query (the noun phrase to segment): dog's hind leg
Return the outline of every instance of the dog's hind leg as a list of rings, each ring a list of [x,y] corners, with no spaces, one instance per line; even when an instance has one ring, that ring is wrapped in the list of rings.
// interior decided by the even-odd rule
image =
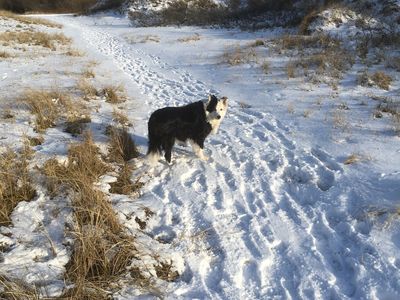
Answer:
[[[168,163],[171,163],[172,150],[174,143],[174,139],[169,139],[164,142],[163,146],[165,153],[165,155],[164,156]]]
[[[208,159],[208,157],[204,155],[203,149],[204,147],[204,141],[199,143],[195,142],[197,141],[189,140],[195,154],[202,160],[207,161]]]

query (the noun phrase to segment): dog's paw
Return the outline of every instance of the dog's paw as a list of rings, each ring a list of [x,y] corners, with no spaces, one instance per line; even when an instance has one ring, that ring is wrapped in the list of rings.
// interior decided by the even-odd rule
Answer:
[[[209,157],[204,155],[200,157],[199,158],[204,161],[208,161],[209,159]]]

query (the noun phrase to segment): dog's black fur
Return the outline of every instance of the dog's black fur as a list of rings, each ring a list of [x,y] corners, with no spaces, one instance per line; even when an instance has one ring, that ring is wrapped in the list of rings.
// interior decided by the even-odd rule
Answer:
[[[212,128],[207,119],[206,111],[210,113],[216,110],[218,99],[212,94],[206,108],[203,100],[180,107],[167,107],[157,110],[151,114],[148,124],[148,135],[149,139],[148,146],[148,150],[147,154],[159,154],[163,151],[165,152],[164,157],[170,164],[171,160],[171,152],[176,139],[183,142],[189,139],[198,145],[203,150],[205,138],[210,134]]]

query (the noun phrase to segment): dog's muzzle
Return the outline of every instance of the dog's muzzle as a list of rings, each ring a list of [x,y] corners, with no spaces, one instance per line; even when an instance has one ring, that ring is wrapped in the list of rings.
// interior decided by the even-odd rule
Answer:
[[[216,119],[221,119],[221,117],[222,116],[218,115],[217,114]]]

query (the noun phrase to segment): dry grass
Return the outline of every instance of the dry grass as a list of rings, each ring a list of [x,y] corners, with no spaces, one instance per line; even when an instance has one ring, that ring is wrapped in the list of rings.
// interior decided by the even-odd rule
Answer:
[[[398,222],[400,215],[400,208],[398,207],[385,207],[381,208],[375,207],[370,207],[366,213],[365,216],[366,218],[371,219],[382,226],[382,228],[388,228],[393,222],[397,220]]]
[[[379,71],[377,72],[376,72],[372,75],[372,79],[377,86],[382,89],[389,90],[391,82],[393,81],[392,77],[391,77],[383,72]]]
[[[113,162],[116,162],[121,164],[139,156],[139,153],[137,149],[136,145],[131,136],[125,128],[120,129],[120,128],[111,127],[108,128],[109,137],[110,135],[109,152],[108,159]]]
[[[289,79],[295,77],[296,66],[294,62],[292,61],[290,61],[286,66],[286,72]]]
[[[341,44],[340,40],[337,39],[325,34],[319,34],[310,36],[302,35],[286,35],[276,40],[277,44],[280,46],[280,50],[301,50],[313,48],[319,49],[323,49],[332,48],[337,49]]]
[[[223,62],[228,64],[232,66],[249,63],[253,62],[257,62],[257,55],[254,49],[252,48],[243,48],[239,46],[237,46],[232,50],[226,50],[222,57]]]
[[[262,40],[258,39],[256,40],[249,45],[251,47],[258,47],[266,45],[264,44],[266,43]]]
[[[5,59],[13,57],[14,56],[9,53],[5,51],[0,51],[0,59]]]
[[[343,73],[349,69],[354,64],[354,58],[352,53],[343,47],[341,41],[328,35],[319,34],[310,36],[300,35],[287,35],[276,40],[278,53],[286,52],[288,55],[294,57],[288,63],[286,67],[288,78],[292,78],[296,76],[296,70],[301,69],[314,83],[325,82],[334,87],[337,81],[330,79],[340,79]]]
[[[129,270],[132,260],[139,259],[133,238],[127,235],[117,215],[108,201],[105,194],[93,188],[93,183],[98,181],[99,177],[107,172],[109,168],[101,159],[98,147],[94,144],[91,134],[87,133],[83,143],[70,145],[66,164],[60,164],[53,159],[48,161],[43,168],[44,174],[47,175],[50,189],[54,192],[65,187],[72,191],[72,204],[74,216],[74,227],[71,233],[75,241],[71,259],[66,266],[66,275],[67,282],[74,282],[73,287],[65,292],[64,297],[75,299],[106,299],[113,283],[117,282],[121,275],[125,275]],[[134,284],[141,286],[149,284],[147,280],[138,269],[140,275],[132,279]]]
[[[102,93],[106,99],[106,102],[113,104],[118,104],[123,102],[126,101],[126,97],[124,88],[121,86],[108,86],[102,89]]]
[[[71,48],[69,49],[65,52],[65,55],[73,57],[81,57],[85,55],[85,53],[81,51],[76,49]]]
[[[268,61],[264,61],[261,65],[261,67],[263,71],[263,73],[268,74],[270,70],[270,63]]]
[[[334,128],[342,129],[344,131],[348,129],[350,125],[343,111],[344,110],[340,110],[336,109],[338,110],[333,111],[332,116],[332,122],[334,126]]]
[[[312,112],[312,110],[305,110],[303,113],[303,117],[305,118],[309,118],[311,116]]]
[[[125,39],[126,39],[128,43],[132,44],[141,43],[146,43],[150,42],[159,43],[160,41],[160,37],[156,35],[138,35],[136,36],[126,36]]]
[[[187,37],[181,38],[178,39],[178,42],[182,42],[184,43],[198,41],[201,39],[200,34],[196,33],[195,34]]]
[[[389,90],[391,84],[393,80],[390,76],[381,71],[375,72],[373,75],[369,74],[365,71],[358,76],[357,81],[359,85],[371,87],[375,85],[382,89]]]
[[[344,164],[348,165],[350,164],[354,164],[360,161],[361,157],[358,154],[354,153],[350,155],[349,155],[344,162]]]
[[[21,15],[19,15],[6,11],[0,10],[0,17],[2,17],[17,20],[15,21],[29,25],[40,25],[53,28],[62,28],[62,26],[63,25],[40,18],[34,17],[29,17]]]
[[[30,146],[34,147],[40,145],[44,142],[44,140],[43,136],[40,136],[36,137],[27,137],[27,139],[29,142]]]
[[[4,275],[0,275],[0,284],[1,288],[0,293],[0,299],[9,300],[37,300],[42,299],[38,290],[34,287],[19,280],[15,278],[11,278]]]
[[[68,45],[71,43],[71,39],[67,38],[64,34],[59,33],[55,33],[51,34],[43,32],[35,32],[23,31],[19,32],[15,31],[5,32],[0,34],[0,41],[6,46],[12,43],[32,45],[35,46],[39,46],[51,49],[52,50],[56,50],[58,45]]]
[[[64,131],[71,134],[72,136],[76,136],[82,134],[86,128],[86,124],[91,122],[91,120],[90,116],[82,115],[80,116],[76,116],[71,118],[66,122]]]
[[[112,113],[112,115],[113,121],[124,127],[130,127],[134,125],[130,122],[128,117],[127,116],[127,115],[120,111],[114,109]]]
[[[36,122],[35,129],[38,132],[44,132],[47,128],[56,126],[56,120],[58,119],[62,112],[67,112],[71,111],[71,100],[69,95],[56,91],[29,90],[25,92],[20,101],[25,104],[28,108],[36,117],[35,124]]]
[[[7,108],[6,109],[2,109],[1,116],[2,119],[7,120],[13,119],[15,118],[15,114],[10,110],[12,109]]]
[[[88,68],[84,70],[82,74],[83,77],[86,78],[94,78],[95,76],[95,74],[93,70],[89,68]]]
[[[85,78],[81,78],[78,82],[76,88],[80,91],[81,91],[85,100],[89,100],[94,98],[100,95],[100,94],[93,84],[88,80]]]
[[[287,111],[291,114],[292,114],[296,111],[295,110],[293,103],[289,103],[287,107]]]
[[[10,149],[0,155],[0,226],[10,225],[11,221],[10,216],[16,206],[22,201],[30,201],[35,197],[36,193],[35,189],[33,187],[28,168],[30,158],[32,154],[32,150],[27,143],[24,143],[24,147],[20,153],[15,153]]]
[[[133,167],[125,163],[124,163],[120,169],[118,177],[116,182],[110,183],[111,188],[110,191],[112,193],[129,195],[133,193],[136,193],[143,187],[144,183],[140,181],[142,179],[139,177],[133,182],[131,178]]]

